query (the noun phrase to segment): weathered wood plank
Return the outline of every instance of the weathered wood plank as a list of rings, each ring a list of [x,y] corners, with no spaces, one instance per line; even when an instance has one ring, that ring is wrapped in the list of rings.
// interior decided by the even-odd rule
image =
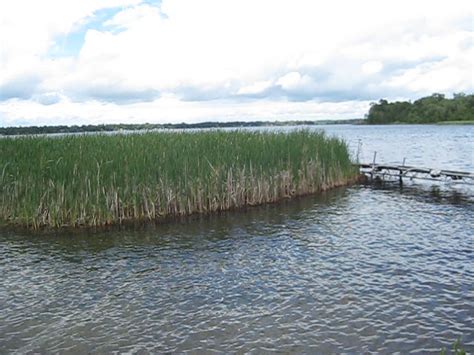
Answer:
[[[389,176],[402,178],[419,179],[424,179],[442,181],[441,179],[460,180],[474,180],[474,173],[468,172],[450,170],[446,170],[422,167],[418,167],[402,165],[378,164],[361,163],[355,165],[358,166],[362,173],[368,174],[372,176]],[[419,176],[416,174],[421,174],[424,176]]]

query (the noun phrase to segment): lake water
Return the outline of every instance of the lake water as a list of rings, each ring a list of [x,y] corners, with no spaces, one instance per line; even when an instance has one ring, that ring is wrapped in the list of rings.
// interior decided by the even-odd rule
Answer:
[[[0,352],[81,353],[137,352],[246,353],[334,353],[391,352],[438,353],[442,347],[450,347],[458,337],[467,351],[474,351],[474,188],[462,185],[442,186],[424,182],[341,188],[323,194],[236,212],[135,229],[84,233],[34,234],[0,231]],[[400,163],[405,156],[407,165],[474,171],[474,126],[324,126],[326,132],[344,137],[361,161],[371,161],[375,150],[378,162]]]

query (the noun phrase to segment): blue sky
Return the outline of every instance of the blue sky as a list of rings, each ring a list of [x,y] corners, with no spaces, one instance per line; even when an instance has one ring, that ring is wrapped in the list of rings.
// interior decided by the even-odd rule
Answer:
[[[473,72],[474,42],[471,5],[469,1],[455,0],[450,2],[410,1],[403,0],[383,6],[376,0],[318,2],[307,0],[174,0],[152,1],[130,0],[69,0],[1,0],[0,5],[0,126],[25,125],[161,122],[192,122],[214,120],[269,120],[347,118],[362,117],[373,100],[413,99],[433,93],[474,92]]]
[[[48,57],[53,58],[73,56],[78,56],[84,43],[86,34],[90,30],[105,31],[108,29],[102,24],[121,11],[122,7],[117,7],[115,8],[108,8],[95,11],[92,16],[88,16],[83,23],[76,24],[75,27],[70,30],[70,32],[58,34],[54,39],[54,45],[51,46],[48,51]]]
[[[89,30],[106,31],[110,31],[114,33],[118,33],[126,29],[110,28],[104,25],[105,23],[119,13],[127,9],[122,6],[117,6],[115,7],[109,7],[97,10],[75,25],[69,32],[60,34],[54,38],[54,45],[49,48],[48,55],[49,57],[54,58],[74,56],[78,56],[82,47],[84,44],[86,34]],[[139,5],[148,5],[159,8],[161,5],[161,0],[149,0],[147,1],[141,1]]]

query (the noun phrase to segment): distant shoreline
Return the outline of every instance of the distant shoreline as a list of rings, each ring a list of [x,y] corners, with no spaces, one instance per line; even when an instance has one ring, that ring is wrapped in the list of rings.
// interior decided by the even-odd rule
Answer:
[[[474,94],[454,93],[452,98],[446,98],[444,94],[435,93],[430,96],[423,97],[413,102],[409,101],[401,101],[389,102],[383,98],[377,103],[372,103],[366,118],[368,124],[391,124],[395,123],[418,124],[465,124],[468,122],[473,122],[474,116]]]
[[[474,120],[468,120],[464,121],[445,121],[433,122],[419,123],[401,122],[395,121],[397,122],[383,123],[363,123],[363,125],[368,126],[391,126],[402,125],[406,126],[427,125],[439,125],[443,126],[448,125],[474,125]]]
[[[402,122],[398,121],[383,123],[369,123],[367,119],[346,119],[344,120],[301,121],[252,121],[246,122],[242,121],[222,122],[181,123],[171,124],[173,123],[155,124],[111,124],[72,126],[59,125],[57,126],[46,126],[0,127],[0,136],[36,135],[49,134],[88,133],[100,133],[130,131],[165,130],[211,129],[218,128],[282,127],[291,126],[311,126],[334,125],[365,125],[369,126],[384,125],[388,126],[397,125],[474,125],[474,120],[466,120],[427,122],[422,123],[418,122]]]
[[[441,125],[474,125],[474,120],[467,120],[465,121],[444,121],[436,122],[436,124]]]
[[[173,123],[153,124],[148,123],[140,124],[115,124],[85,125],[79,126],[75,125],[69,126],[64,125],[50,126],[0,127],[0,136],[29,135],[43,134],[80,133],[132,131],[148,130],[187,129],[237,128],[256,127],[273,127],[296,126],[309,126],[347,124],[364,124],[365,119],[346,119],[344,120],[331,120],[309,121],[253,121],[211,122],[189,123]]]

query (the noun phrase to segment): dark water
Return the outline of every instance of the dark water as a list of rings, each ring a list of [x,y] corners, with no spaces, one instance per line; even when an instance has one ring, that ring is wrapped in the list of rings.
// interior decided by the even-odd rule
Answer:
[[[28,235],[24,233],[0,232],[0,353],[100,353],[119,352],[264,353],[279,351],[285,353],[438,352],[443,347],[449,347],[459,336],[467,351],[474,351],[474,192],[472,188],[459,186],[435,186],[424,184],[361,186],[339,189],[320,195],[242,211],[141,229],[103,232]],[[327,128],[330,133],[344,136],[355,149],[360,138],[363,144],[360,153],[371,157],[376,149],[381,162],[397,162],[407,156],[407,163],[473,171],[473,149],[474,127],[401,126],[381,127],[332,126]]]

